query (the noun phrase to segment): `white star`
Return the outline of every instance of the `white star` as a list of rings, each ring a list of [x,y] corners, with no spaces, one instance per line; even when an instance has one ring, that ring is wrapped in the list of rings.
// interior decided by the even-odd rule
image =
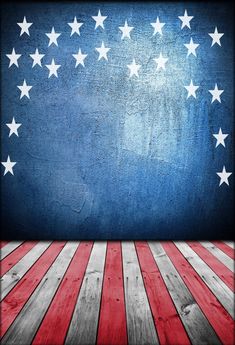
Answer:
[[[130,33],[133,29],[135,27],[128,26],[128,24],[126,20],[124,26],[118,28],[122,31],[122,35],[121,39],[123,40],[125,38],[129,38],[130,40],[131,36],[130,38]]]
[[[15,136],[19,136],[18,133],[18,129],[21,125],[21,123],[16,123],[14,118],[13,116],[12,123],[7,123],[6,126],[10,128],[9,137],[13,134],[17,135]]]
[[[44,65],[49,69],[49,73],[48,77],[49,79],[52,75],[56,75],[54,76],[58,77],[57,72],[57,70],[62,66],[60,65],[56,65],[53,57],[51,64],[49,65]]]
[[[194,96],[192,97],[196,98],[196,90],[200,87],[198,86],[193,85],[193,83],[191,79],[190,85],[186,86],[184,86],[188,92],[187,99],[191,96]]]
[[[160,54],[158,58],[154,58],[154,60],[157,64],[157,70],[161,68],[165,70],[165,65],[168,60],[168,58],[164,58],[162,55],[161,51]]]
[[[106,16],[102,16],[100,10],[99,11],[97,16],[92,16],[92,18],[96,21],[95,28],[96,30],[100,25],[104,30],[104,22],[103,24],[104,20],[108,17]]]
[[[84,60],[87,56],[87,54],[82,54],[80,47],[79,50],[77,54],[73,54],[73,56],[76,60],[76,64],[75,67],[76,67],[80,64],[84,67],[85,67],[84,62]]]
[[[75,33],[77,33],[80,37],[80,29],[79,31],[80,27],[84,24],[82,23],[77,22],[77,19],[75,15],[74,20],[72,23],[68,23],[68,25],[71,27],[72,31],[71,29],[71,33],[70,37],[71,36]]]
[[[213,103],[216,99],[220,104],[221,102],[220,95],[225,91],[223,90],[219,90],[217,84],[216,82],[214,90],[209,90],[209,92],[210,92],[212,96],[212,100],[211,103]]]
[[[52,27],[51,33],[46,33],[47,37],[49,38],[49,42],[48,47],[52,44],[56,44],[54,45],[58,46],[57,40],[58,38],[61,34],[62,33],[56,33],[54,29],[54,27]]]
[[[220,46],[221,46],[220,40],[221,38],[224,34],[225,33],[218,33],[217,27],[215,27],[215,29],[214,33],[208,33],[211,37],[212,38],[212,42],[211,47],[216,43]]]
[[[217,174],[220,178],[220,182],[219,186],[220,186],[224,183],[227,183],[225,184],[229,185],[228,179],[230,175],[231,177],[232,173],[233,172],[226,172],[225,166],[223,166],[223,168],[222,172],[217,172]]]
[[[36,49],[34,54],[30,54],[30,56],[33,60],[33,63],[32,68],[36,65],[40,65],[38,66],[42,67],[41,63],[41,59],[46,55],[44,54],[39,54],[39,53],[38,49]]]
[[[18,64],[18,60],[21,56],[21,54],[16,54],[15,50],[13,47],[12,52],[11,54],[6,54],[6,55],[10,60],[9,65],[9,69],[13,64],[16,65],[18,67],[19,67]]]
[[[17,23],[18,27],[19,25],[21,29],[20,36],[24,34],[25,33],[30,36],[29,31],[29,27],[34,23],[28,23],[25,16],[24,17],[23,22],[21,23]]]
[[[29,92],[31,90],[32,86],[27,85],[27,84],[25,80],[24,78],[23,85],[19,86],[17,86],[20,90],[21,92],[20,99],[25,96],[30,99]]]
[[[188,10],[185,10],[184,15],[185,16],[178,16],[178,17],[182,22],[181,29],[182,29],[186,26],[190,29],[191,29],[190,25],[190,21],[195,17],[191,16],[188,16],[187,11]]]
[[[10,173],[13,175],[14,175],[13,170],[13,168],[16,163],[17,162],[11,162],[9,155],[8,156],[7,161],[5,162],[1,162],[1,164],[5,167],[4,176],[9,172]]]
[[[158,16],[155,23],[151,23],[151,24],[154,29],[154,31],[153,36],[157,34],[155,33],[160,33],[158,34],[162,35],[162,29],[165,24],[166,23],[162,23],[159,21],[159,17]]]
[[[103,41],[102,42],[101,47],[97,48],[95,48],[99,53],[98,61],[102,58],[106,59],[107,61],[108,59],[107,54],[110,49],[110,48],[105,47]]]
[[[132,64],[126,66],[130,69],[130,77],[132,77],[134,75],[138,77],[139,77],[138,72],[139,68],[140,70],[141,65],[137,64],[136,63],[134,58]]]
[[[189,44],[184,44],[184,46],[188,49],[187,56],[187,57],[191,54],[195,55],[193,56],[197,56],[196,53],[196,49],[199,45],[200,44],[196,44],[194,43],[192,38],[191,37],[190,42]]]
[[[218,134],[213,134],[213,135],[216,139],[217,140],[216,145],[217,148],[220,144],[225,147],[225,143],[224,141],[228,136],[228,134],[223,134],[221,129],[220,127]]]

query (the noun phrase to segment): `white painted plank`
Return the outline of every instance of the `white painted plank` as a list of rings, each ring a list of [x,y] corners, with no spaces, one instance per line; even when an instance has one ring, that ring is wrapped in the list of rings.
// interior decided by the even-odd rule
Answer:
[[[1,287],[1,301],[7,295],[18,282],[26,273],[30,268],[38,259],[49,246],[52,243],[48,241],[44,241],[38,243],[15,265],[0,279]]]
[[[33,293],[20,313],[11,326],[3,338],[1,344],[21,345],[30,344],[42,320],[59,285],[63,277],[78,246],[79,242],[68,242],[62,250]]]
[[[122,242],[123,267],[124,283],[125,297],[127,321],[128,339],[128,344],[134,345],[145,344],[159,344],[158,340],[153,319],[147,297],[143,282],[135,247],[133,242]]]
[[[107,242],[95,242],[92,250],[86,271],[81,288],[76,304],[75,308],[66,339],[65,344],[72,345],[78,344],[87,345],[91,345],[96,343],[96,338],[100,305],[104,267]]]
[[[220,302],[232,317],[234,318],[234,294],[229,288],[211,269],[192,249],[189,245],[184,242],[177,241],[175,244],[177,247],[199,275]]]
[[[156,242],[149,242],[150,248],[163,279],[166,285],[174,303],[179,315],[190,339],[193,345],[217,344],[221,344],[216,334],[203,313],[199,307],[191,293],[187,287],[184,283],[181,277],[171,261],[164,250],[160,243]]]
[[[212,243],[208,241],[200,241],[201,244],[220,261],[229,269],[233,272],[234,272],[234,261],[227,255],[221,250]]]
[[[234,242],[232,241],[224,241],[224,243],[233,249],[235,249],[234,244]]]
[[[24,242],[22,241],[14,241],[7,243],[4,247],[0,249],[0,260],[4,259],[4,258],[12,252]]]

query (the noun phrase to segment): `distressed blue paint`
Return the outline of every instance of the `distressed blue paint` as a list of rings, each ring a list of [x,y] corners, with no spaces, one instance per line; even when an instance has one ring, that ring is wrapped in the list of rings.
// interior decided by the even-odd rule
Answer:
[[[230,178],[230,188],[224,184],[220,187],[217,173],[225,165],[228,172],[233,170],[233,14],[228,5],[221,3],[187,3],[188,14],[195,16],[191,23],[192,30],[180,29],[181,23],[177,16],[183,15],[185,4],[177,3],[60,3],[47,3],[3,4],[1,36],[2,71],[2,161],[10,154],[12,160],[18,162],[14,168],[15,177],[8,174],[2,178],[2,204],[3,238],[102,239],[132,239],[227,238],[232,236],[233,218],[233,174]],[[219,127],[230,134],[226,141],[226,150],[221,145],[215,150],[215,140],[211,135],[218,132]],[[128,65],[134,57],[142,66],[139,79],[129,79]],[[211,96],[207,90],[214,88],[215,82],[224,90],[221,105],[217,102],[211,104]],[[19,37],[20,28],[15,24],[22,21],[24,15],[34,24],[30,29],[30,38],[26,35]],[[31,99],[19,99],[19,91],[16,86],[22,84],[24,78],[33,87],[30,93]],[[165,24],[162,38],[158,35],[152,37],[153,29],[150,24],[158,15]],[[221,40],[222,48],[217,45],[211,48],[211,39],[207,32],[213,32],[215,26],[225,34]],[[13,117],[22,124],[19,130],[20,137],[13,136],[8,138],[9,129],[4,124],[11,121]],[[183,86],[189,85],[191,77],[195,84],[200,86],[197,99],[186,99],[187,93]],[[131,34],[132,40],[121,41],[121,33],[118,28],[124,24],[125,18],[134,29]],[[97,61],[98,55],[94,48],[100,46],[102,41],[111,49],[108,55],[109,61]],[[70,38],[71,30],[67,23],[72,22],[75,15],[85,24],[80,28],[81,36],[74,35]],[[35,48],[45,55],[42,69],[38,66],[32,69],[32,60],[28,55],[35,52]],[[9,59],[4,55],[11,53],[13,46],[17,53],[23,54],[19,61],[19,70],[14,66],[8,69]],[[200,43],[197,53],[198,57],[190,56],[186,59],[187,50],[183,44],[189,42],[191,35],[195,43]],[[160,51],[169,58],[165,71],[157,71],[153,58],[158,57]],[[48,39],[44,33],[51,31],[53,25],[56,32],[62,33],[58,40],[59,47],[54,46],[48,47]],[[99,7],[102,14],[109,17],[104,21],[105,31],[98,29],[94,31],[95,22],[90,16],[97,15]],[[88,56],[85,60],[85,69],[81,66],[75,69],[75,60],[71,55],[77,53],[79,46]],[[54,77],[48,78],[48,70],[44,65],[51,63],[52,57],[61,67],[58,71],[58,79]]]

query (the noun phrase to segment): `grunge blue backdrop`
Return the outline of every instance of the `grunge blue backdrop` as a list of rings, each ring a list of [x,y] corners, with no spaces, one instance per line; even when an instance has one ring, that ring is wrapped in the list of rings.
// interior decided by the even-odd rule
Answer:
[[[233,172],[233,72],[233,11],[229,4],[216,2],[202,3],[113,2],[97,3],[41,2],[11,3],[1,4],[1,161],[6,161],[7,155],[17,163],[14,167],[14,177],[9,173],[3,176],[5,167],[1,166],[1,203],[2,237],[12,239],[172,239],[231,238],[234,224],[233,213],[233,175],[229,178],[230,186],[224,184],[219,187],[220,178],[216,175],[225,165],[227,171]],[[225,142],[227,147],[215,147],[216,141],[212,134],[217,133],[220,127],[229,135]],[[181,22],[177,17],[183,15],[185,6],[192,17],[191,29],[181,29]],[[19,129],[19,137],[13,135],[9,138],[9,130],[5,124],[11,122],[13,116],[22,125]],[[8,68],[9,60],[5,55],[11,53],[13,46],[20,55],[19,66]],[[183,43],[189,43],[190,37],[200,45],[197,49],[197,58],[192,55],[186,58],[187,50]],[[32,87],[29,100],[25,97],[21,99],[17,85],[22,85],[24,78]],[[134,57],[141,66],[138,77],[129,78],[127,64],[131,64]],[[16,22],[22,22],[24,15],[33,25],[29,28],[30,35],[19,36],[20,29]],[[95,22],[91,16],[97,15],[99,9],[107,18],[104,22],[105,29],[94,30]],[[80,29],[81,34],[70,37],[71,29],[67,23],[73,22],[74,16],[84,24]],[[58,39],[58,46],[48,46],[49,41],[45,33],[51,32],[52,25],[61,35]],[[32,60],[29,55],[35,53],[35,48],[45,55],[42,61],[43,68],[36,66],[32,69]],[[211,101],[210,89],[214,89],[215,83],[224,91],[221,103]],[[107,61],[98,59],[96,47],[100,47],[102,40],[110,49]],[[57,77],[48,78],[48,70],[45,65],[50,64],[53,57],[60,66]],[[121,40],[121,32],[118,27],[124,25],[125,19],[133,28],[130,39]],[[87,54],[84,69],[80,64],[76,69],[73,55],[80,49]],[[161,52],[169,59],[164,70],[157,71],[154,60]],[[211,46],[212,38],[207,34],[214,31],[216,25],[223,34],[220,45]],[[189,85],[191,78],[198,87],[196,99],[187,97],[187,92],[183,85]],[[150,24],[156,21],[157,15],[164,24],[162,36],[153,34],[153,29]]]

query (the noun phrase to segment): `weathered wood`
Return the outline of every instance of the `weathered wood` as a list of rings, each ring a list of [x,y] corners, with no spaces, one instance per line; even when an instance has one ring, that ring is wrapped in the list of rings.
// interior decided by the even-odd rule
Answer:
[[[69,242],[62,250],[55,261],[50,268],[28,301],[3,338],[1,344],[23,345],[31,343],[34,336],[52,299],[77,248],[79,242]]]
[[[4,259],[4,258],[12,252],[24,242],[22,241],[14,241],[10,242],[4,245],[0,250],[0,260]]]
[[[200,241],[200,242],[203,246],[204,247],[211,253],[227,267],[230,271],[234,272],[234,261],[221,250],[212,243],[208,241]]]
[[[190,339],[193,345],[216,344],[221,344],[218,338],[213,329],[197,304],[193,296],[184,283],[181,277],[168,257],[166,253],[160,243],[156,242],[149,242],[150,247],[156,262],[170,294],[187,332]]]
[[[234,244],[234,242],[232,241],[224,241],[224,243],[233,249],[235,249]]]
[[[82,344],[83,345],[91,345],[96,343],[96,338],[100,305],[103,276],[105,259],[106,249],[106,242],[95,242],[88,264],[76,305],[65,342],[65,344],[72,345]]]
[[[128,344],[134,345],[144,344],[148,345],[153,344],[159,344],[155,328],[153,319],[146,294],[139,265],[137,256],[133,242],[122,242],[123,266],[124,281],[125,295],[127,319],[128,337]]]
[[[190,263],[201,278],[215,295],[220,302],[232,317],[234,318],[234,314],[233,301],[234,295],[232,291],[228,287],[209,267],[185,242],[176,241],[175,244],[187,260]]]
[[[40,242],[29,252],[13,267],[4,275],[3,276],[0,281],[1,283],[1,300],[5,298],[5,297],[18,282],[26,273],[30,268],[38,259],[44,252],[49,246],[52,243],[47,241],[48,242]]]

